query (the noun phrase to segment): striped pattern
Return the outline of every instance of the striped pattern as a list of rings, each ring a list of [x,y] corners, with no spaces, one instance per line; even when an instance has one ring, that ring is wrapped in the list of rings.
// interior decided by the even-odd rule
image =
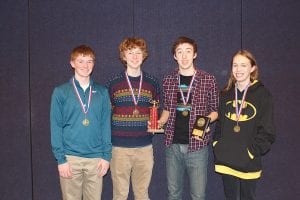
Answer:
[[[112,105],[113,109],[112,120],[112,139],[113,145],[117,143],[120,147],[119,138],[123,143],[124,139],[129,139],[125,142],[124,147],[140,146],[146,143],[148,144],[152,143],[152,137],[149,137],[149,133],[147,131],[147,123],[149,119],[149,107],[151,107],[150,101],[154,99],[157,100],[159,99],[159,85],[157,79],[149,74],[143,71],[143,80],[141,92],[137,107],[139,114],[137,115],[133,115],[133,111],[135,107],[128,84],[126,80],[125,72],[123,72],[114,76],[108,81],[107,86],[109,90]],[[137,99],[140,77],[129,77],[131,83],[134,91],[134,94]],[[134,138],[133,140],[130,138]]]

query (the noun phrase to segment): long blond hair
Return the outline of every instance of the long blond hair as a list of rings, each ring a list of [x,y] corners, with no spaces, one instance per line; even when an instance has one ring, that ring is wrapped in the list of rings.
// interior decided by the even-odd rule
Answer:
[[[240,50],[236,52],[232,58],[231,65],[231,71],[229,79],[227,83],[227,84],[222,91],[222,92],[226,92],[230,90],[234,85],[236,82],[236,80],[233,75],[232,70],[233,61],[236,56],[239,55],[243,56],[249,59],[251,66],[256,66],[253,72],[250,73],[250,82],[254,82],[253,81],[258,79],[259,74],[258,70],[258,66],[255,58],[252,53],[251,53],[247,50]]]

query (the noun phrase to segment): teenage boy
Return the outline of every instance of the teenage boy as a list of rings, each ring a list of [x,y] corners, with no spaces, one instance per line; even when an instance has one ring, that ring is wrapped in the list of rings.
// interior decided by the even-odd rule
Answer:
[[[125,70],[111,78],[107,84],[109,91],[113,108],[112,121],[112,146],[111,174],[113,185],[113,200],[127,200],[129,191],[130,181],[131,180],[135,200],[149,200],[148,190],[152,175],[152,171],[154,163],[152,141],[153,134],[147,132],[147,129],[151,104],[150,101],[155,100],[159,100],[159,85],[157,79],[141,69],[142,64],[148,55],[146,43],[144,39],[140,38],[125,38],[119,46],[120,58],[125,67]]]
[[[178,66],[172,73],[166,76],[163,80],[164,109],[159,122],[160,127],[166,124],[165,133],[166,157],[166,164],[168,191],[168,200],[181,200],[184,187],[185,173],[188,175],[191,199],[196,200],[204,200],[207,178],[208,150],[207,146],[211,135],[207,134],[202,140],[191,135],[196,118],[200,115],[209,117],[212,123],[217,119],[218,99],[218,92],[215,77],[204,71],[194,66],[194,61],[197,56],[197,45],[194,40],[186,37],[179,37],[175,42],[173,46],[172,51],[174,58],[177,62]]]
[[[103,177],[108,171],[112,148],[111,141],[111,112],[110,101],[107,89],[93,81],[90,76],[93,70],[95,62],[95,53],[89,46],[81,45],[72,50],[70,63],[74,71],[74,76],[66,83],[55,88],[52,95],[50,115],[51,129],[51,138],[52,150],[58,164],[58,168],[62,193],[64,200],[97,200],[101,199]]]

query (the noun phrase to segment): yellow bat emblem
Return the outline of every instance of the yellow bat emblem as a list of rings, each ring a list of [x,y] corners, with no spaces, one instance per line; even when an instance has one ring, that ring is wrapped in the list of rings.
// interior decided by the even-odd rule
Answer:
[[[249,102],[245,101],[244,102],[242,112],[240,116],[239,121],[246,121],[250,120],[256,116],[257,112],[255,106]],[[237,121],[237,117],[236,113],[235,108],[236,107],[235,100],[230,101],[226,102],[226,111],[225,116],[231,120],[236,121]],[[241,100],[238,100],[239,105],[241,102]]]

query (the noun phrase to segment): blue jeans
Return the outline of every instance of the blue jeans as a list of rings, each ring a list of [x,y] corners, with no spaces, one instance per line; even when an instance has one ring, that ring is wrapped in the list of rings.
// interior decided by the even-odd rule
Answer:
[[[204,147],[198,151],[192,152],[188,152],[188,144],[172,144],[171,146],[166,148],[166,169],[167,173],[168,195],[168,200],[181,200],[184,186],[185,173],[188,175],[190,188],[190,193],[192,200],[205,200],[205,194],[207,179],[208,150],[208,147]]]

